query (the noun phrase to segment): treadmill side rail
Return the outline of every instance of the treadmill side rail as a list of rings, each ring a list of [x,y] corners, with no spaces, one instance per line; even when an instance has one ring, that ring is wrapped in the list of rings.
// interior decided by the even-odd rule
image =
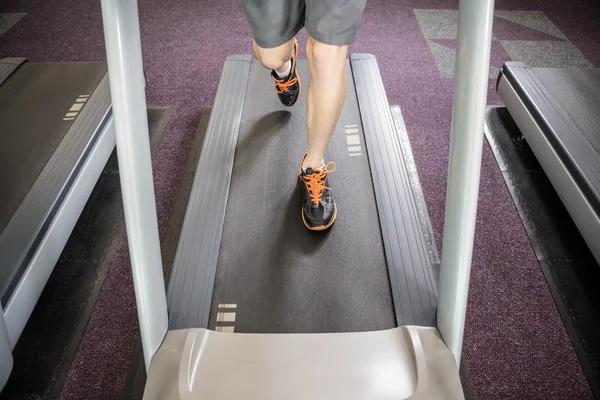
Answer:
[[[423,399],[464,399],[455,359],[442,340],[436,328],[405,326],[389,330],[353,333],[301,334],[231,334],[199,329],[170,331],[152,361],[143,400],[175,399],[188,400],[205,399],[310,400]]]
[[[529,144],[536,157],[587,244],[595,258],[600,262],[600,215],[596,212],[595,208],[579,185],[562,158],[544,132],[537,119],[531,112],[523,101],[518,91],[514,88],[512,83],[503,75],[498,86],[498,91],[509,112]]]
[[[251,61],[250,55],[229,56],[224,65],[221,77],[192,188],[169,283],[168,295],[169,327],[173,329],[182,329],[196,327],[207,327],[223,228],[237,142]]]
[[[600,121],[597,117],[597,108],[586,106],[579,106],[586,111],[579,114],[576,109],[579,105],[575,102],[572,106],[563,98],[561,103],[558,96],[562,97],[562,93],[556,92],[562,89],[567,92],[564,84],[557,87],[548,87],[548,77],[554,77],[556,82],[565,82],[565,77],[568,73],[575,74],[578,70],[542,68],[534,69],[522,64],[509,62],[504,65],[498,90],[501,95],[500,85],[503,81],[507,81],[518,96],[523,105],[535,120],[541,131],[549,141],[596,211],[600,213],[600,151],[598,140],[597,125]],[[570,100],[580,97],[591,104],[597,104],[600,98],[597,94],[597,89],[600,84],[600,70],[585,70],[589,76],[580,77],[584,82],[575,82],[589,85],[590,92],[586,93],[575,87]]]
[[[369,158],[387,263],[398,325],[410,325],[435,326],[435,317],[437,302],[437,288],[428,244],[425,239],[422,223],[402,148],[375,57],[369,54],[351,54],[351,63]]]

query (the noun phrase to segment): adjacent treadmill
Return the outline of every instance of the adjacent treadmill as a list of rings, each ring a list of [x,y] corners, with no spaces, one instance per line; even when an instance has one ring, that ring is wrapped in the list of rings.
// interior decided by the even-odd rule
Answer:
[[[503,67],[498,79],[497,90],[514,120],[525,138],[598,262],[600,262],[600,191],[600,69],[533,68],[520,62],[508,62]]]
[[[12,367],[12,351],[71,233],[73,228],[115,145],[115,136],[106,63],[45,63],[13,58],[0,60],[0,301],[0,388],[3,387]]]

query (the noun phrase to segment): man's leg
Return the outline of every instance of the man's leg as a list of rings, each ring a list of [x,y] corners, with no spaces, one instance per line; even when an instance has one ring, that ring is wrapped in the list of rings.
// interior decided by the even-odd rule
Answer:
[[[253,45],[254,51],[259,62],[266,68],[272,70],[271,74],[272,78],[275,82],[275,90],[282,104],[286,106],[291,106],[295,104],[300,94],[301,88],[300,78],[297,73],[296,68],[296,62],[298,50],[298,44],[295,38],[293,38],[282,45],[271,48],[264,48],[258,45],[256,40]]]
[[[309,34],[307,49],[311,79],[308,89],[307,100],[307,118],[308,150],[302,162],[300,177],[304,184],[304,196],[302,210],[302,217],[305,225],[312,230],[321,230],[329,228],[337,219],[337,207],[333,198],[333,191],[329,184],[328,174],[337,168],[333,162],[325,164],[324,155],[339,119],[345,99],[347,87],[346,66],[347,46],[355,40],[366,0],[305,0],[306,8],[305,26]]]
[[[281,102],[286,106],[292,106],[298,99],[301,89],[300,80],[296,73],[295,64],[297,53],[297,42],[294,37],[303,26],[305,13],[305,0],[243,0],[243,4],[246,18],[252,30],[254,40],[253,48],[258,61],[266,68],[271,70],[271,75],[275,83],[275,90]]]
[[[310,35],[307,45],[307,52],[311,77],[308,87],[307,100],[307,118],[308,150],[303,159],[300,174],[301,179],[304,183],[304,191],[302,211],[303,222],[308,229],[315,230],[323,230],[328,228],[335,222],[337,215],[337,208],[333,199],[333,193],[328,182],[328,173],[335,170],[335,163],[325,164],[324,155],[340,116],[346,96],[347,85],[346,76],[346,65],[347,45],[330,45],[319,42]]]
[[[310,36],[307,45],[307,53],[311,78],[308,86],[307,97],[307,116],[308,152],[303,164],[303,168],[320,168],[324,166],[324,155],[341,113],[346,95],[347,87],[346,66],[347,46],[339,46],[320,43]]]

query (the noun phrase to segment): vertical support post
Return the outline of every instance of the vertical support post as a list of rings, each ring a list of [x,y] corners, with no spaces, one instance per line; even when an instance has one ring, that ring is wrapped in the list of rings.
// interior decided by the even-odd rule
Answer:
[[[146,369],[149,369],[151,359],[161,344],[168,328],[167,305],[159,238],[152,171],[142,59],[137,0],[102,0],[102,11],[113,113],[115,122],[118,162],[136,300]]]
[[[437,320],[439,330],[446,344],[460,364],[471,266],[477,208],[483,141],[483,126],[489,80],[489,63],[491,46],[494,0],[460,0],[458,15],[458,34],[455,73],[455,82],[452,121],[446,208],[439,288],[439,304]]]

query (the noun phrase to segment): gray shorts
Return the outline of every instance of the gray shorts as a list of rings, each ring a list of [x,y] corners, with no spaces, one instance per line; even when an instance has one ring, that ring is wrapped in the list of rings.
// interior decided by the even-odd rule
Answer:
[[[273,48],[281,45],[292,39],[304,26],[313,38],[319,42],[332,45],[348,45],[354,43],[366,0],[243,0],[245,14],[252,30],[254,39],[261,48]]]

